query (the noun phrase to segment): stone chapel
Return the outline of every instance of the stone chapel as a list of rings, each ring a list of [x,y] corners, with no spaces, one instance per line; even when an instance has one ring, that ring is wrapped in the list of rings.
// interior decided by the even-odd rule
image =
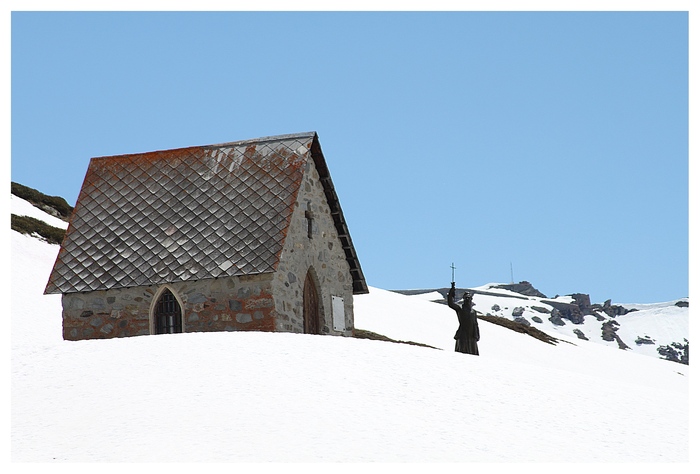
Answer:
[[[315,131],[204,146],[91,159],[64,239],[44,294],[62,293],[63,338],[74,340],[185,332],[258,330],[351,336],[354,330],[353,295],[369,292]]]

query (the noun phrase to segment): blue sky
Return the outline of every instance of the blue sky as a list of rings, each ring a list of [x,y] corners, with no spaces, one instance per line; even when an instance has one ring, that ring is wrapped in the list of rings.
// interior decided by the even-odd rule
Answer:
[[[588,292],[594,302],[657,302],[688,296],[688,14],[684,12],[318,12],[54,13],[12,12],[11,49],[11,179],[75,203],[90,158],[222,142],[280,134],[317,131],[368,285],[389,289],[449,287],[452,261],[459,287],[511,281],[527,280],[547,295]]]

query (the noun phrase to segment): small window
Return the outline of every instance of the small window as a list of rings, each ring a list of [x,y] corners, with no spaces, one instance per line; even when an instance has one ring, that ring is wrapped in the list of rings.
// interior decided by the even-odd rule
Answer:
[[[305,213],[305,217],[307,220],[307,235],[309,239],[313,239],[314,215],[314,214],[311,210],[306,210]]]
[[[155,333],[158,334],[182,333],[182,322],[180,305],[171,291],[166,288],[162,294],[156,305],[154,317],[155,321]]]

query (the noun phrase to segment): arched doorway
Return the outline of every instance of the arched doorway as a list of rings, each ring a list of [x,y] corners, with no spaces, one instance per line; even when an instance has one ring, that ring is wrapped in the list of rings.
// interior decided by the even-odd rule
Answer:
[[[156,334],[161,334],[182,333],[182,324],[181,309],[177,300],[171,291],[166,288],[162,293],[155,306],[154,313],[154,328]]]
[[[320,334],[320,303],[317,286],[312,275],[312,269],[309,269],[304,283],[303,296],[303,308],[304,332],[308,334]]]

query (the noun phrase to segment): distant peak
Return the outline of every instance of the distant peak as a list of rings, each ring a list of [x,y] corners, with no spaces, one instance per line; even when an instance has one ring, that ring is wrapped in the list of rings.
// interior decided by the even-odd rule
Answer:
[[[547,298],[547,296],[542,293],[532,286],[530,282],[526,281],[522,281],[518,283],[500,284],[492,287],[511,291],[527,296],[532,296],[542,298]]]

